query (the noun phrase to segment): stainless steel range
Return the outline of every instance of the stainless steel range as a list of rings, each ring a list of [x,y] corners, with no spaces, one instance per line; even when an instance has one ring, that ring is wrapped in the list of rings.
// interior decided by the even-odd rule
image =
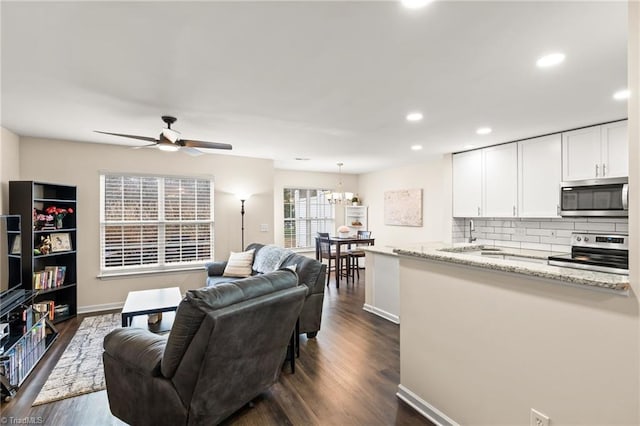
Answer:
[[[571,253],[566,255],[548,256],[548,264],[552,265],[619,274],[628,275],[628,235],[616,234],[573,233],[571,238],[572,244]]]

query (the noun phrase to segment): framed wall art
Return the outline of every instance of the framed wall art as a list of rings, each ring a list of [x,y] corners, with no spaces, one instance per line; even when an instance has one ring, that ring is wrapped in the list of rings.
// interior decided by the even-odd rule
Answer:
[[[385,225],[404,226],[420,227],[423,225],[422,220],[422,189],[407,189],[405,190],[399,190],[385,191],[384,196],[384,217]]]

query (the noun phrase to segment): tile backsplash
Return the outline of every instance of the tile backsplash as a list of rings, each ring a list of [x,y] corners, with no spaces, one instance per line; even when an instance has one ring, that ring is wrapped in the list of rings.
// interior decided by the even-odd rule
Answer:
[[[472,234],[477,239],[474,243],[529,249],[564,252],[570,252],[570,237],[573,232],[597,232],[628,233],[628,218],[565,218],[543,219],[521,218],[506,219],[502,218],[470,218],[474,221],[475,229]],[[469,218],[453,218],[452,238],[454,243],[467,242],[469,237]]]

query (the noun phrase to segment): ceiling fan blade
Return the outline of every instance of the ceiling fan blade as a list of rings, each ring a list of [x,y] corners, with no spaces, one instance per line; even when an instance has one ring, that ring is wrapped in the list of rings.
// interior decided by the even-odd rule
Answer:
[[[196,148],[220,149],[227,150],[232,150],[232,145],[224,143],[190,140],[180,139],[177,143],[183,147]]]
[[[131,149],[138,149],[147,148],[156,147],[157,145],[157,143],[151,143],[153,144],[148,144],[144,145],[136,146],[131,147]]]
[[[117,136],[135,139],[158,143],[158,140],[152,137],[148,137],[142,136],[123,134],[115,133],[99,131],[94,130],[94,132],[104,134]]]
[[[191,147],[181,147],[181,151],[191,156],[198,156],[203,155],[203,152],[202,152],[195,148]]]

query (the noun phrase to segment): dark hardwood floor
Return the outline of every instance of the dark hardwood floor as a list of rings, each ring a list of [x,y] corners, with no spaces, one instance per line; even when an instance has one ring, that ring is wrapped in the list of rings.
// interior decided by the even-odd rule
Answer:
[[[433,425],[395,396],[399,379],[399,330],[398,326],[362,310],[364,299],[364,272],[354,286],[343,282],[340,289],[336,289],[333,280],[325,292],[322,327],[315,340],[301,336],[299,357],[296,362],[296,374],[291,374],[287,364],[283,370],[279,381],[254,401],[253,407],[246,406],[224,421],[225,425]],[[106,390],[35,407],[30,406],[81,322],[80,317],[61,324],[59,338],[19,391],[15,399],[2,405],[2,417],[20,419],[32,416],[37,423],[48,425],[120,425],[124,424],[110,414]],[[4,418],[2,423],[11,423]]]

